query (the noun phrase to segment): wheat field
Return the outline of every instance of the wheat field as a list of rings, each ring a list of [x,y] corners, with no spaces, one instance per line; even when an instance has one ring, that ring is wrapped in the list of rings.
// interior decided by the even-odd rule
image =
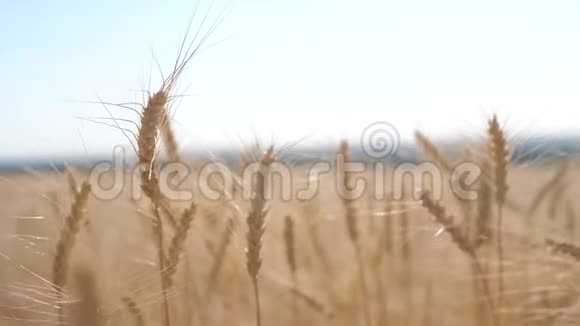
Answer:
[[[513,159],[515,144],[496,115],[490,116],[480,141],[448,154],[431,141],[429,137],[417,130],[416,144],[423,154],[423,162],[429,162],[442,173],[438,184],[417,183],[414,178],[395,183],[392,178],[379,187],[387,192],[385,198],[376,198],[369,189],[360,196],[343,196],[359,179],[375,185],[378,171],[369,169],[354,174],[333,164],[331,173],[313,178],[307,165],[284,161],[282,144],[263,144],[241,152],[237,161],[219,166],[235,180],[240,181],[247,166],[257,167],[254,179],[226,186],[213,178],[212,185],[224,195],[211,200],[197,190],[189,200],[176,199],[164,192],[165,169],[169,163],[181,164],[197,174],[207,162],[186,158],[172,129],[170,110],[176,83],[199,47],[183,47],[171,74],[132,109],[140,115],[131,136],[138,171],[122,175],[126,181],[120,195],[108,200],[97,195],[98,186],[87,169],[72,167],[65,171],[0,175],[0,319],[3,325],[159,325],[163,326],[222,325],[377,325],[578,325],[580,311],[578,223],[578,166],[571,157],[540,166],[517,164]],[[270,179],[280,161],[290,168],[293,187],[302,187],[311,182],[319,182],[318,190],[310,199],[280,198],[285,186]],[[477,179],[468,180],[454,171],[461,162],[469,162],[481,169]],[[352,144],[344,141],[336,145],[336,156],[347,162],[355,161]],[[456,184],[476,195],[466,199],[451,189]],[[392,176],[397,165],[381,165],[381,176]],[[191,176],[174,187],[189,188],[197,180]],[[442,196],[434,195],[436,186],[444,188]],[[140,190],[140,198],[134,198],[133,191]]]
[[[2,288],[0,300],[2,324],[15,325],[67,324],[82,325],[374,325],[576,325],[578,310],[577,268],[580,250],[575,244],[578,205],[574,196],[580,191],[573,182],[577,172],[572,160],[538,168],[505,163],[505,194],[501,194],[495,172],[498,166],[492,147],[474,148],[486,171],[472,185],[478,195],[476,200],[462,200],[445,190],[443,200],[434,200],[423,185],[403,183],[404,198],[378,200],[368,193],[359,198],[341,198],[332,177],[321,177],[319,192],[309,200],[281,200],[275,188],[270,201],[264,187],[268,180],[268,167],[276,158],[273,148],[257,156],[261,169],[251,187],[252,198],[242,198],[241,191],[234,198],[211,200],[195,193],[193,201],[168,200],[151,183],[160,165],[148,163],[137,178],[145,186],[142,198],[136,200],[127,190],[114,200],[102,200],[93,195],[84,170],[55,173],[10,175],[2,178]],[[452,164],[469,157],[448,158],[424,136],[418,133],[418,142],[425,150],[426,159],[441,165]],[[308,178],[306,166],[293,166],[293,183],[304,184]],[[348,144],[337,145],[338,154],[348,154]],[[356,177],[370,180],[374,175],[368,171]],[[498,255],[499,232],[502,236],[502,259]],[[339,179],[348,184],[352,175],[345,173]],[[499,213],[503,215],[501,229],[497,229]]]

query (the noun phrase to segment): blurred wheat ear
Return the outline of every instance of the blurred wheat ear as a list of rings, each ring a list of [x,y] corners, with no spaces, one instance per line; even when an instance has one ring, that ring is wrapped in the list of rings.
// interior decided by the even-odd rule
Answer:
[[[88,202],[91,191],[91,187],[88,182],[84,182],[81,186],[80,190],[72,189],[74,198],[71,207],[69,215],[67,216],[57,244],[55,257],[53,263],[53,277],[52,279],[53,285],[59,299],[57,306],[59,318],[59,322],[62,326],[65,323],[64,308],[62,301],[63,296],[68,279],[70,270],[70,261],[72,252],[76,242],[76,238],[82,223],[86,216]]]
[[[267,194],[268,182],[270,171],[270,166],[275,162],[276,158],[274,148],[270,147],[263,155],[259,163],[259,169],[256,174],[256,180],[252,192],[252,197],[250,210],[246,219],[248,228],[247,237],[246,264],[248,273],[252,281],[253,288],[256,307],[256,325],[261,326],[261,311],[258,279],[258,275],[261,268],[262,262],[261,252],[263,235],[265,231],[265,221],[268,211]]]

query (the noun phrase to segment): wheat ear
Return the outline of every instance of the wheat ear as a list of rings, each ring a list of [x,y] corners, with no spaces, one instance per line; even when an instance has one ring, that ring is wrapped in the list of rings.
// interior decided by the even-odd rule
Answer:
[[[362,298],[361,303],[363,307],[364,318],[366,326],[371,326],[372,322],[370,310],[370,306],[368,300],[368,291],[365,278],[365,271],[362,251],[360,241],[360,236],[354,204],[354,199],[351,197],[352,183],[351,175],[343,166],[339,172],[342,179],[341,181],[341,185],[346,192],[341,198],[345,212],[345,217],[347,228],[347,232],[354,249],[359,272],[359,277],[361,296]],[[339,162],[347,163],[351,161],[351,154],[348,142],[342,141],[339,147]]]
[[[167,263],[167,267],[165,275],[166,279],[166,283],[169,288],[174,284],[174,277],[177,271],[177,268],[180,261],[180,257],[185,248],[185,244],[196,212],[196,205],[192,202],[189,208],[184,211],[175,233],[172,239],[168,250]]]
[[[273,147],[270,147],[262,157],[260,163],[260,168],[256,176],[256,180],[252,191],[253,197],[251,201],[251,208],[246,220],[248,227],[247,237],[246,264],[248,273],[252,281],[253,288],[256,307],[256,325],[261,326],[261,312],[258,279],[259,272],[262,264],[261,252],[262,240],[265,229],[265,219],[268,212],[267,197],[267,181],[269,177],[270,169],[271,164],[276,160]]]
[[[489,307],[495,325],[499,325],[499,319],[495,311],[495,305],[492,298],[488,280],[475,248],[469,239],[469,237],[460,226],[456,225],[452,216],[448,215],[444,207],[434,201],[428,193],[423,193],[421,196],[421,202],[423,207],[434,217],[435,221],[443,227],[444,231],[450,235],[452,240],[460,250],[464,252],[470,259],[476,279],[480,279]]]
[[[415,131],[415,140],[422,152],[426,159],[431,161],[439,167],[445,174],[452,175],[454,166],[452,162],[445,155],[428,137],[419,131]],[[459,196],[454,192],[454,198],[458,203],[461,208],[463,213],[465,216],[470,215],[471,207],[470,202]],[[460,180],[460,179],[454,179],[450,181],[455,187]],[[458,186],[461,188],[461,185]]]
[[[138,157],[141,170],[141,187],[145,195],[157,206],[165,213],[172,227],[177,227],[177,223],[170,210],[166,201],[162,196],[159,184],[157,153],[160,128],[165,124],[166,109],[169,99],[168,91],[160,90],[148,98],[147,103],[143,108],[137,140],[138,146]]]
[[[68,279],[69,267],[71,254],[76,242],[76,237],[80,229],[80,225],[86,216],[87,205],[91,191],[91,187],[88,182],[84,182],[79,190],[74,193],[74,199],[69,214],[66,218],[64,227],[61,231],[59,240],[56,249],[56,253],[53,264],[53,277],[52,282],[59,298],[61,298]],[[63,305],[60,301],[57,306],[58,307],[59,321],[62,326],[64,324]]]
[[[139,165],[141,170],[141,187],[145,195],[151,200],[153,213],[154,217],[153,222],[153,232],[158,252],[158,259],[161,282],[161,286],[163,294],[162,307],[162,315],[164,319],[164,326],[171,325],[169,304],[167,296],[167,291],[169,287],[165,274],[166,262],[166,258],[164,248],[163,222],[161,216],[160,207],[165,207],[159,185],[158,174],[158,164],[156,158],[157,154],[159,130],[165,116],[165,111],[169,98],[167,92],[163,89],[149,96],[147,103],[143,108],[137,140]],[[174,219],[171,224],[176,225]]]
[[[503,207],[505,202],[506,194],[508,190],[507,177],[507,170],[509,159],[509,150],[504,132],[500,126],[496,114],[488,121],[489,151],[489,158],[493,165],[493,170],[495,190],[495,197],[497,209],[497,244],[498,266],[499,289],[498,302],[500,310],[503,306],[504,282],[504,255],[502,226],[503,222]]]
[[[228,218],[226,225],[221,235],[221,238],[217,250],[213,263],[210,269],[208,285],[206,293],[206,297],[209,297],[212,293],[226,257],[227,252],[231,242],[233,234],[234,222],[234,218]]]

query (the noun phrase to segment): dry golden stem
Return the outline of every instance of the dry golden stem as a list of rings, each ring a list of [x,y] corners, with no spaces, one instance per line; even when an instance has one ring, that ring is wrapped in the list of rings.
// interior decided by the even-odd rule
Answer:
[[[162,305],[162,313],[164,325],[167,326],[171,325],[171,318],[170,313],[169,300],[167,296],[169,290],[170,284],[168,284],[166,276],[167,260],[164,250],[164,233],[162,219],[157,205],[153,204],[153,213],[154,217],[153,224],[153,233],[155,237],[155,244],[157,248],[158,256],[159,271],[159,275],[161,283],[161,288],[163,296]]]
[[[288,214],[285,218],[284,231],[285,253],[287,263],[290,271],[292,282],[293,287],[298,288],[298,283],[296,271],[297,271],[297,265],[295,253],[295,229],[294,222],[291,216]],[[295,322],[300,319],[298,319],[298,309],[295,297],[293,301],[293,306],[294,320]]]

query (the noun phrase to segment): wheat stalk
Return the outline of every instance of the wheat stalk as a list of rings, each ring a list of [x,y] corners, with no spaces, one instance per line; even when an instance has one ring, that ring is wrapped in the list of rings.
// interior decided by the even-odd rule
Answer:
[[[247,246],[246,255],[247,261],[246,265],[248,273],[252,281],[256,306],[256,325],[261,326],[261,312],[258,279],[259,272],[262,264],[261,251],[263,234],[265,230],[265,219],[268,212],[267,201],[267,182],[269,175],[270,166],[276,159],[273,147],[270,147],[262,157],[260,161],[260,168],[256,176],[256,180],[252,191],[253,197],[251,201],[251,207],[246,220],[248,226],[247,239]]]
[[[169,302],[167,295],[170,285],[166,276],[167,262],[167,258],[165,251],[164,229],[159,207],[154,204],[152,208],[153,214],[152,229],[154,237],[157,254],[159,274],[163,299],[162,300],[162,315],[164,319],[164,325],[167,326],[171,325],[171,320]]]
[[[407,315],[405,322],[406,325],[410,325],[412,319],[410,314],[413,310],[413,276],[412,278],[413,270],[413,250],[411,242],[410,231],[411,228],[410,223],[410,215],[408,212],[408,206],[406,202],[407,196],[406,186],[403,183],[402,188],[402,197],[398,206],[400,211],[399,222],[401,238],[401,258],[404,265],[404,270],[402,278],[402,281],[405,293],[405,300]]]
[[[291,216],[287,215],[284,220],[284,234],[283,234],[285,246],[285,253],[286,261],[290,271],[292,282],[293,288],[298,288],[297,271],[296,253],[295,238],[295,227],[294,222]],[[298,311],[296,301],[297,300],[293,300],[293,305],[294,321],[298,320]]]
[[[481,164],[482,175],[480,177],[478,181],[478,188],[476,226],[474,243],[475,247],[479,247],[484,244],[490,241],[492,237],[491,220],[492,222],[492,214],[491,210],[492,206],[492,189],[489,181],[487,177],[491,168],[488,161],[484,160]]]

